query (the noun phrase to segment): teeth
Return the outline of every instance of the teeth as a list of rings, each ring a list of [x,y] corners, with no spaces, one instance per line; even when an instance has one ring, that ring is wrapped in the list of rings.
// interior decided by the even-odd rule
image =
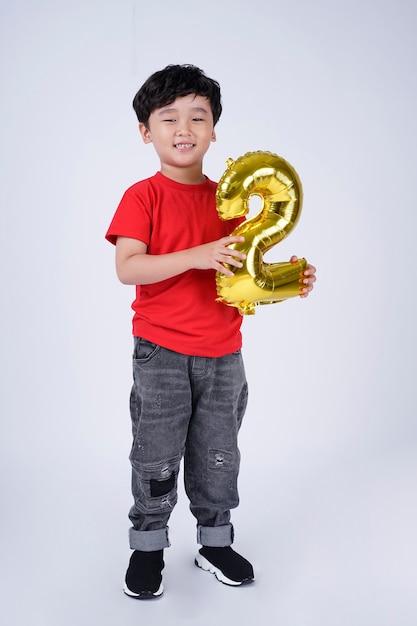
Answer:
[[[193,147],[193,144],[176,144],[176,147],[182,149],[186,148],[190,148]]]

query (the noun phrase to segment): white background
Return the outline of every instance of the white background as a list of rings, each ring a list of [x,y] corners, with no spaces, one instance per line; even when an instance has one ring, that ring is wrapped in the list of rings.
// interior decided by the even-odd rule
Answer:
[[[379,0],[263,2],[212,0],[208,3],[128,0],[0,0],[1,131],[1,394],[0,519],[1,607],[6,625],[69,626],[149,624],[279,624],[285,626],[414,626],[417,622],[415,328],[415,279],[416,9],[413,0]],[[172,547],[166,551],[165,595],[157,602],[141,603],[122,596],[121,586],[129,554],[127,535],[130,494],[128,398],[130,383],[132,289],[118,284],[114,269],[114,250],[103,238],[124,189],[159,168],[152,147],[141,144],[130,100],[148,75],[170,63],[194,63],[222,84],[224,113],[217,127],[218,140],[207,154],[205,173],[217,180],[224,171],[226,159],[254,150],[272,150],[292,162],[304,186],[304,207],[297,229],[271,253],[277,262],[295,253],[317,265],[319,279],[311,297],[259,308],[244,324],[244,355],[252,394],[241,435],[241,505],[234,514],[236,549],[253,561],[258,582],[245,589],[230,589],[194,567],[195,529],[183,491],[170,523]]]

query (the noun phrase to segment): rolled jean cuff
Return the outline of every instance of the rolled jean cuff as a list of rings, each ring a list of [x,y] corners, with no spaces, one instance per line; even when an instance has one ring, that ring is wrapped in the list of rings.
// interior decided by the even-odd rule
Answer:
[[[138,550],[146,552],[149,552],[163,549],[170,546],[168,534],[168,526],[164,528],[155,530],[143,531],[135,530],[133,527],[129,529],[129,538],[130,548],[133,550]]]
[[[197,542],[202,545],[209,547],[226,547],[232,545],[234,538],[234,530],[232,524],[221,525],[223,526],[210,527],[198,525],[197,528]]]

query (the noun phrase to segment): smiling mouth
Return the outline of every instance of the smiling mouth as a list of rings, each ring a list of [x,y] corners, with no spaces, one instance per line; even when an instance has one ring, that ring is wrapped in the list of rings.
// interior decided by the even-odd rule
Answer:
[[[179,144],[175,144],[175,148],[180,150],[184,150],[192,148],[195,144],[190,143],[184,144],[186,143],[181,143]]]

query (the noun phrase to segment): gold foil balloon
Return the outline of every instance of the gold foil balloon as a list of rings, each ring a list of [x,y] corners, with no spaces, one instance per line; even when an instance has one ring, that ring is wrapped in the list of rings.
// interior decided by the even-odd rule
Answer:
[[[288,235],[295,226],[300,216],[303,195],[301,183],[296,172],[289,163],[277,155],[270,152],[257,151],[247,153],[236,160],[228,159],[226,170],[218,183],[216,197],[216,206],[221,219],[226,220],[246,215],[249,211],[249,202],[252,196],[260,196],[263,205],[256,215],[239,225],[231,235],[245,237],[245,242],[232,244],[228,247],[244,252],[246,256],[242,268],[228,267],[235,274],[231,277],[226,276],[220,272],[216,272],[217,299],[231,306],[237,307],[242,314],[254,314],[256,305],[274,303],[300,295],[303,285],[300,281],[307,264],[306,259],[301,259],[296,262],[265,263],[263,259],[264,254]]]

